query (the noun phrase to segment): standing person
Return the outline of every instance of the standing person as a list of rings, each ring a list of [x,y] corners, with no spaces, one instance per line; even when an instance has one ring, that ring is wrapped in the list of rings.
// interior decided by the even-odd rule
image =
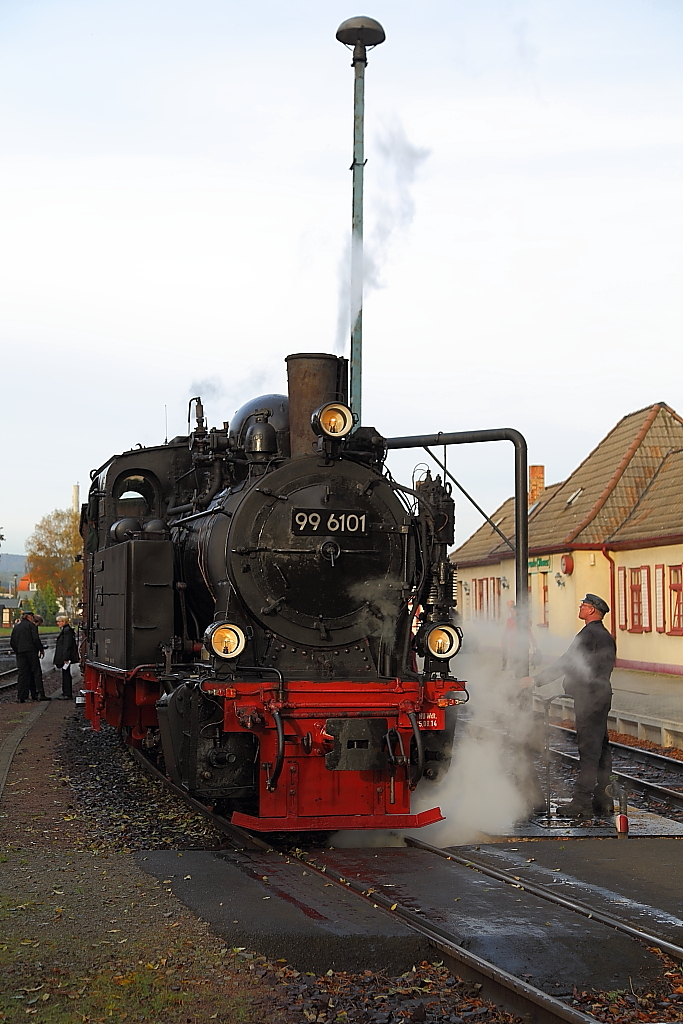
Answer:
[[[540,686],[563,676],[563,687],[566,694],[574,699],[576,731],[580,763],[579,772],[571,802],[564,810],[568,816],[580,818],[612,814],[613,802],[606,792],[612,765],[607,732],[607,720],[612,698],[611,678],[616,656],[616,642],[603,625],[603,618],[610,610],[606,602],[598,596],[588,593],[579,606],[579,618],[586,623],[565,653],[551,665],[524,681]]]
[[[23,612],[20,620],[14,626],[10,641],[10,645],[16,656],[18,672],[17,701],[21,703],[25,702],[30,692],[33,700],[48,700],[44,692],[40,660],[44,654],[44,650],[32,612]]]
[[[40,660],[37,663],[37,671],[34,663],[34,680],[33,687],[31,691],[32,700],[45,699],[43,674]],[[44,623],[44,618],[40,614],[34,613],[33,620],[40,637],[40,628]],[[45,647],[41,642],[41,653],[39,653],[39,659],[43,658]]]
[[[59,615],[56,620],[60,630],[56,643],[53,665],[56,670],[62,668],[62,690],[61,699],[72,700],[72,687],[71,664],[78,660],[79,656],[75,633],[66,615]]]

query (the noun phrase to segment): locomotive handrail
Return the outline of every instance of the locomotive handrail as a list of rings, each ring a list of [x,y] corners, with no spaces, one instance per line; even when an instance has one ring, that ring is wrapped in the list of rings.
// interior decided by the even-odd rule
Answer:
[[[408,717],[412,727],[416,745],[416,749],[418,761],[418,770],[414,779],[410,779],[410,788],[414,789],[422,778],[424,773],[425,759],[424,744],[417,717],[416,712],[408,712]]]
[[[528,539],[527,480],[527,444],[523,435],[513,427],[493,429],[407,436],[384,439],[387,450],[475,443],[506,440],[513,443],[515,450],[515,547],[516,656],[515,661],[518,674],[525,677],[529,672],[528,647],[529,616],[528,611]]]
[[[272,793],[275,789],[283,766],[285,749],[284,728],[282,720],[278,710],[271,707],[270,712],[275,722],[277,734],[277,749],[276,760],[273,772],[267,782],[267,789]]]

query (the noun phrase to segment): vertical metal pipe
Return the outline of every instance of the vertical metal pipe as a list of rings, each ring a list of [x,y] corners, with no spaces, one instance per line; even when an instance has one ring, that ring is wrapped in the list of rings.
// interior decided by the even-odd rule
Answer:
[[[385,32],[379,22],[364,16],[347,19],[339,26],[335,37],[344,45],[353,49],[352,65],[354,69],[354,140],[353,159],[351,167],[353,173],[352,194],[352,230],[350,307],[351,353],[350,363],[351,373],[350,406],[359,422],[362,414],[362,315],[363,293],[363,182],[365,158],[364,153],[364,97],[365,69],[367,62],[367,47],[373,48],[385,41]]]
[[[352,412],[361,420],[362,408],[362,333],[363,279],[363,211],[364,159],[364,98],[365,68],[367,63],[366,46],[358,40],[354,48],[352,64],[354,69],[354,142],[353,151],[351,273],[350,306],[351,344],[350,369],[351,373],[350,403]]]
[[[420,447],[428,448],[440,445],[463,444],[506,440],[513,443],[515,451],[515,547],[516,619],[515,665],[517,676],[527,676],[529,671],[529,638],[528,575],[528,533],[527,446],[525,439],[519,431],[511,428],[480,430],[389,438],[385,441],[387,450]]]
[[[516,656],[515,660],[516,672],[519,677],[529,676],[530,623],[529,618],[528,585],[528,503],[527,480],[527,444],[520,434],[517,438],[511,438],[515,446],[515,537],[516,555],[515,566],[516,588]]]

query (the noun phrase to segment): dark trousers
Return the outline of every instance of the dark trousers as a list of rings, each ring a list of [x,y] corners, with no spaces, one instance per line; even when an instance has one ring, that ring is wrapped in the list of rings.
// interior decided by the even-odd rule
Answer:
[[[23,653],[16,654],[18,673],[17,698],[25,701],[30,694],[35,699],[44,693],[42,671],[40,665],[40,661],[37,651]]]
[[[71,665],[62,668],[62,695],[71,698],[72,696],[72,686]]]
[[[580,761],[579,775],[575,785],[574,796],[580,801],[590,801],[592,794],[601,796],[609,782],[612,769],[612,761],[607,732],[607,721],[611,703],[611,690],[600,689],[596,691],[590,690],[584,694],[574,695],[574,704],[578,749]]]

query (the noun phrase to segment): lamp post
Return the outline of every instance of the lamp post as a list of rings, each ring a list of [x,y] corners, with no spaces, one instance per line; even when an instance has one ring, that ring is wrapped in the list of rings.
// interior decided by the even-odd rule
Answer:
[[[352,231],[350,309],[351,344],[350,363],[350,408],[360,422],[362,411],[362,315],[363,293],[363,184],[365,159],[364,154],[364,102],[365,68],[367,64],[367,48],[377,46],[385,40],[385,34],[381,25],[373,19],[365,17],[356,17],[344,21],[337,30],[336,38],[345,45],[353,48],[352,66],[354,70],[354,134],[352,170]]]

